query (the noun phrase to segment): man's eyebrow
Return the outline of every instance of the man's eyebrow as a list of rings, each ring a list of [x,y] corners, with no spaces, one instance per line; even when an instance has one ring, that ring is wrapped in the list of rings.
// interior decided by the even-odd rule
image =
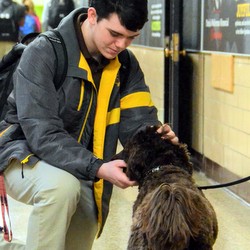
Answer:
[[[111,29],[107,28],[108,31],[117,35],[126,37],[126,36],[125,36],[122,34],[118,32]],[[129,38],[134,38],[140,35],[140,33],[130,36],[127,36],[128,39]]]

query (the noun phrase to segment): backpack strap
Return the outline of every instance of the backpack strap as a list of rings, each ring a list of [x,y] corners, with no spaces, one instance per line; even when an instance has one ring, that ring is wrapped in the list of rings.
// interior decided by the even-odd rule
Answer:
[[[57,62],[56,69],[56,73],[54,77],[54,82],[56,90],[58,90],[62,85],[66,77],[67,73],[68,61],[68,57],[66,47],[63,39],[60,33],[56,30],[50,30],[40,34],[40,36],[44,36],[50,41],[52,45],[56,56]]]
[[[41,34],[38,32],[32,32],[26,35],[21,39],[20,44],[27,45],[31,42],[39,35]]]

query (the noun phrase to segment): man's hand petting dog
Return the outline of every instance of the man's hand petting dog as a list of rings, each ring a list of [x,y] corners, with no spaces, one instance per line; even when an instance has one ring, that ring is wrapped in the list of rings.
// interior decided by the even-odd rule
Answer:
[[[127,166],[124,160],[119,160],[118,154],[113,160],[105,163],[101,166],[97,172],[96,177],[101,178],[110,182],[116,186],[121,188],[124,189],[128,187],[136,186],[139,184],[135,181],[131,181],[127,176],[124,170]],[[168,124],[164,124],[158,128],[157,133],[160,134],[162,139],[167,139],[173,143],[171,144],[176,144],[180,143],[178,138],[174,132]]]
[[[129,180],[129,179],[123,170],[126,168],[126,163],[122,160],[115,160],[104,163],[97,172],[97,177],[100,178],[104,179],[119,187],[123,189],[137,185],[137,182]]]
[[[167,139],[171,141],[175,145],[179,143],[179,139],[178,138],[174,132],[168,124],[164,124],[158,128],[157,133],[161,134],[163,136],[160,138],[165,139]]]

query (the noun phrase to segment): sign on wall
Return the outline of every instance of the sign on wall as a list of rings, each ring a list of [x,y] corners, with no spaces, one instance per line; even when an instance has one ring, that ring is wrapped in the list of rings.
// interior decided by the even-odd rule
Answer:
[[[164,48],[165,46],[165,0],[152,0],[148,1],[148,21],[145,25],[141,32],[141,35],[133,41],[133,44],[146,45],[144,46],[157,47]]]
[[[245,54],[250,54],[250,0],[203,0],[204,5],[203,12],[204,16],[203,21],[203,51],[215,51],[228,53]]]

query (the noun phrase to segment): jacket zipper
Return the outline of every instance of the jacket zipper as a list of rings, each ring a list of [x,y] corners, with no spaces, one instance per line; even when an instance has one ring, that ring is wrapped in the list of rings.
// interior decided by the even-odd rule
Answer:
[[[91,91],[91,96],[87,111],[85,118],[83,122],[79,137],[78,138],[78,142],[80,143],[83,132],[87,121],[87,119],[89,115],[91,106],[92,106],[93,98],[93,94],[94,92],[93,87]]]
[[[21,175],[23,179],[24,177],[23,168],[24,164],[26,164],[29,160],[30,157],[34,155],[35,154],[30,154],[24,158],[21,162],[22,170],[21,171]]]
[[[29,154],[28,156],[24,158],[21,162],[22,164],[26,164],[29,160],[30,157],[34,155],[35,154]]]

